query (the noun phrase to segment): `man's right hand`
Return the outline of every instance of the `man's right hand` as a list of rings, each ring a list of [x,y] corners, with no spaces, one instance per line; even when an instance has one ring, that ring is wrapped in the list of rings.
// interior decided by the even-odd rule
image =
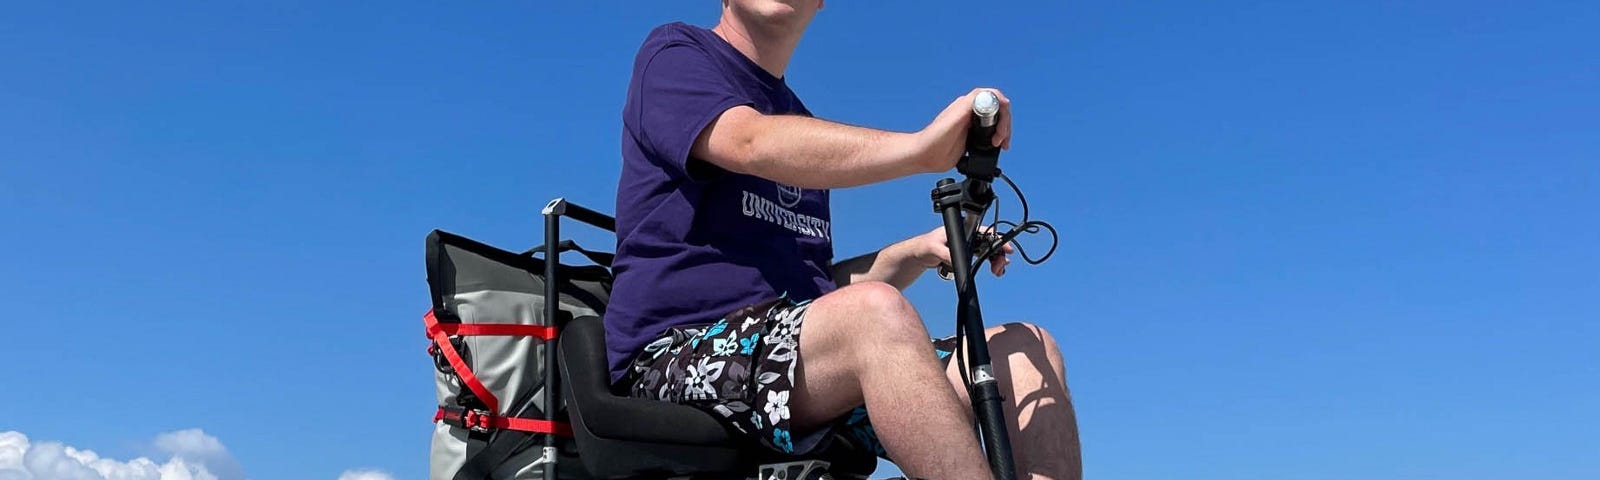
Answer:
[[[915,134],[923,153],[917,160],[924,171],[937,173],[950,170],[954,167],[965,150],[967,134],[973,116],[972,105],[978,93],[987,90],[994,92],[1000,101],[1000,109],[993,139],[993,144],[1009,150],[1011,129],[1010,100],[996,88],[977,88],[965,95],[958,97],[941,112],[930,124]]]

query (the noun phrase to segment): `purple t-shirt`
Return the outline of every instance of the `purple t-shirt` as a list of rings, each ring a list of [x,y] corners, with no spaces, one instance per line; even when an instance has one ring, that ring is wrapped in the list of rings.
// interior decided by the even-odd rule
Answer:
[[[787,186],[755,176],[734,173],[690,156],[692,144],[707,124],[732,106],[747,105],[764,114],[811,115],[783,79],[774,77],[709,30],[675,22],[652,30],[638,52],[623,112],[622,165],[616,204],[618,242],[614,270],[616,277],[604,321],[612,380],[616,381],[645,345],[673,326],[712,322],[741,307],[785,295],[798,300],[813,299],[836,288],[829,269],[833,257],[828,191]]]

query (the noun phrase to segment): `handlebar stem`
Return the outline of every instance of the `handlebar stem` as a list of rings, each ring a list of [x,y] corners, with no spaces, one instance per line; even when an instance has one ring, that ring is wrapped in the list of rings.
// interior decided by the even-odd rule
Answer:
[[[976,227],[977,220],[973,220],[973,225],[967,225],[962,213],[970,206],[982,205],[976,212],[980,214],[994,197],[987,181],[970,178],[958,184],[952,179],[946,178],[939,181],[932,193],[935,208],[943,217],[958,299],[957,319],[958,326],[965,338],[968,378],[972,379],[968,394],[978,421],[978,431],[992,470],[997,480],[1014,480],[1016,476],[1014,459],[1006,428],[1001,396],[987,343],[985,328],[972,269],[972,253],[968,240],[972,228]],[[971,197],[975,194],[988,196],[980,202]]]

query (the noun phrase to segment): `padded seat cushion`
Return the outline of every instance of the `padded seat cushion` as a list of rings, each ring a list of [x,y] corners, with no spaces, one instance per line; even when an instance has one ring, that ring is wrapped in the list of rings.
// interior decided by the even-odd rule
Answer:
[[[737,472],[735,478],[743,478],[759,464],[788,462],[802,459],[739,444],[735,437],[710,414],[692,407],[654,400],[617,396],[610,388],[605,349],[603,321],[598,317],[586,316],[569,321],[559,338],[560,366],[570,412],[578,417],[573,419],[581,457],[592,474],[608,478],[653,473]],[[825,450],[806,457],[830,461],[835,473],[848,472],[864,477],[876,469],[877,457],[841,434]]]
[[[609,373],[605,350],[603,324],[600,318],[589,316],[572,320],[561,334],[560,350],[574,402],[581,404],[585,423],[594,435],[605,438],[689,445],[731,445],[731,434],[711,415],[692,407],[654,400],[619,396],[612,393],[609,383]]]

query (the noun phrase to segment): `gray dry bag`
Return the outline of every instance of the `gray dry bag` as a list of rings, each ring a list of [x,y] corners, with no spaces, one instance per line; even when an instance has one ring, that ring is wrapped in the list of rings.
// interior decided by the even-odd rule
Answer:
[[[426,238],[426,267],[433,308],[423,317],[433,359],[438,407],[430,453],[431,480],[542,479],[545,436],[556,434],[558,478],[585,478],[561,407],[552,413],[543,410],[547,369],[557,368],[546,364],[546,344],[557,335],[556,326],[578,316],[603,314],[612,283],[607,255],[584,251],[565,241],[562,246],[580,251],[601,265],[587,266],[558,265],[560,322],[545,317],[544,260],[530,253],[513,253],[436,229]]]

